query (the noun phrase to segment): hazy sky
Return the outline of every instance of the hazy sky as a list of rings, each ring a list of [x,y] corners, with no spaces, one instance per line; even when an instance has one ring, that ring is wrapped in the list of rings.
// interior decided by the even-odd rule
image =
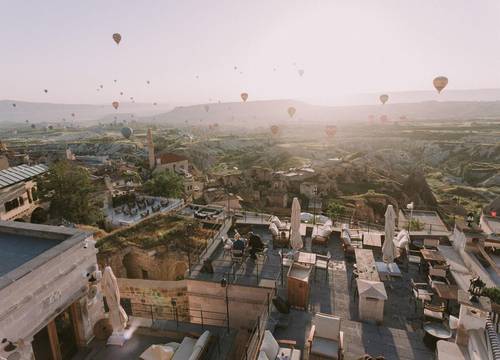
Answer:
[[[449,89],[500,87],[500,0],[380,0],[352,1],[232,0],[112,1],[106,0],[54,1],[0,0],[0,99],[77,103],[105,103],[134,96],[138,102],[183,102],[236,101],[242,91],[249,92],[250,100],[281,98],[305,99],[323,103],[350,93],[382,92],[431,89],[432,77],[445,74],[450,80]],[[121,32],[123,39],[118,47],[112,40],[113,32]],[[303,78],[297,74],[297,69],[305,69]],[[102,83],[104,90],[95,91]]]

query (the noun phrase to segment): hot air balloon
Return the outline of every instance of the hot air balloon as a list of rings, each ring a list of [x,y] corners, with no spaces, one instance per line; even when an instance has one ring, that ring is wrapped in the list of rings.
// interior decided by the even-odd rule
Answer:
[[[16,103],[14,103],[11,105],[15,108],[17,106]]]
[[[298,74],[302,77],[304,73],[304,70],[303,69],[299,69],[298,72]]]
[[[100,86],[101,90],[103,87],[102,83]]]
[[[148,84],[150,84],[150,81],[148,80],[145,82]]]
[[[207,113],[209,110],[209,105],[204,105],[204,108]]]
[[[240,96],[243,101],[246,102],[248,98],[248,94],[244,92],[245,93],[241,93]]]
[[[113,40],[115,41],[118,46],[120,42],[122,37],[121,36],[119,33],[114,33],[112,36]]]
[[[36,127],[35,123],[34,125],[33,123],[31,126],[32,129],[35,129]]]
[[[124,93],[122,92],[120,92],[120,94],[122,97]]]
[[[277,135],[279,131],[279,127],[276,125],[272,125],[270,128],[271,132],[273,135]]]
[[[26,123],[29,123],[29,120],[25,120]]]
[[[152,104],[155,106],[158,104],[155,102]]]
[[[448,82],[448,78],[444,76],[439,76],[435,78],[434,77],[433,84],[434,86],[438,92],[439,93],[447,86]]]
[[[114,101],[113,103],[112,101],[112,106],[116,109],[118,109],[119,105],[119,102],[118,101]]]
[[[379,98],[382,104],[384,104],[388,101],[389,97],[387,94],[381,94]]]
[[[75,113],[71,113],[71,116],[74,117],[75,117]]]
[[[325,127],[325,132],[328,137],[334,137],[337,131],[337,127],[333,125],[329,125]]]
[[[236,66],[234,66],[234,70],[237,70],[239,68]]]
[[[293,117],[296,112],[296,109],[293,107],[289,107],[288,109],[288,113],[291,118]]]
[[[133,100],[134,98],[135,97],[130,97],[130,100]]]
[[[133,130],[129,127],[123,127],[121,130],[121,134],[127,139],[129,139],[133,133]]]
[[[116,79],[113,80],[115,84],[117,81]]]
[[[47,93],[48,93],[48,89],[44,89],[44,92]]]

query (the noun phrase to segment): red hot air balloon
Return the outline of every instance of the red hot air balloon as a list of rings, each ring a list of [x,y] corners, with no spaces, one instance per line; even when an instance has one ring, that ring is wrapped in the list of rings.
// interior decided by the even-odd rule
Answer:
[[[337,127],[333,125],[329,125],[325,127],[325,132],[328,137],[334,137],[337,131]]]
[[[112,101],[112,105],[115,110],[118,109],[119,105],[119,102],[118,101],[114,101],[113,103]]]
[[[248,97],[248,93],[243,92],[243,93],[240,94],[241,99],[245,102],[247,101]]]

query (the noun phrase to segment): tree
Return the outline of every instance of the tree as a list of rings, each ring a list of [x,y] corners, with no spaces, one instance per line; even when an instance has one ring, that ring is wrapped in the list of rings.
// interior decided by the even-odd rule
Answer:
[[[174,172],[170,171],[162,171],[154,174],[152,179],[151,179],[144,184],[144,190],[148,195],[176,198],[180,197],[182,194],[184,189],[184,185],[183,178],[179,175]]]
[[[92,198],[96,191],[95,187],[92,183],[88,172],[84,169],[68,161],[62,161],[56,163],[50,167],[48,174],[38,181],[38,191],[43,198],[50,201],[49,213],[53,218],[66,220],[74,223],[94,225],[103,217],[100,208]]]
[[[326,212],[329,217],[333,220],[340,217],[344,216],[346,212],[345,206],[338,202],[334,200],[331,200],[328,205]]]

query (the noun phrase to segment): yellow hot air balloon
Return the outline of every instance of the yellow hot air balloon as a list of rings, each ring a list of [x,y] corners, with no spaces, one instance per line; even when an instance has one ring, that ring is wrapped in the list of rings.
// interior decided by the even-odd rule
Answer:
[[[296,112],[296,109],[293,107],[289,107],[288,109],[288,113],[291,118],[293,117]]]
[[[118,101],[114,101],[113,103],[112,101],[112,106],[116,109],[118,109],[119,105],[119,102]]]
[[[112,36],[113,40],[115,41],[118,46],[122,38],[120,34],[118,33],[114,33]]]
[[[276,125],[272,125],[270,129],[272,134],[275,135],[277,135],[279,131],[279,127]]]
[[[444,76],[439,76],[435,78],[434,77],[433,84],[434,86],[438,92],[439,93],[447,86],[448,82],[448,78]]]
[[[246,102],[248,98],[248,94],[244,92],[245,93],[242,93],[240,94],[241,98],[244,102]]]
[[[387,94],[381,94],[379,98],[382,104],[384,104],[388,101],[389,97]]]

